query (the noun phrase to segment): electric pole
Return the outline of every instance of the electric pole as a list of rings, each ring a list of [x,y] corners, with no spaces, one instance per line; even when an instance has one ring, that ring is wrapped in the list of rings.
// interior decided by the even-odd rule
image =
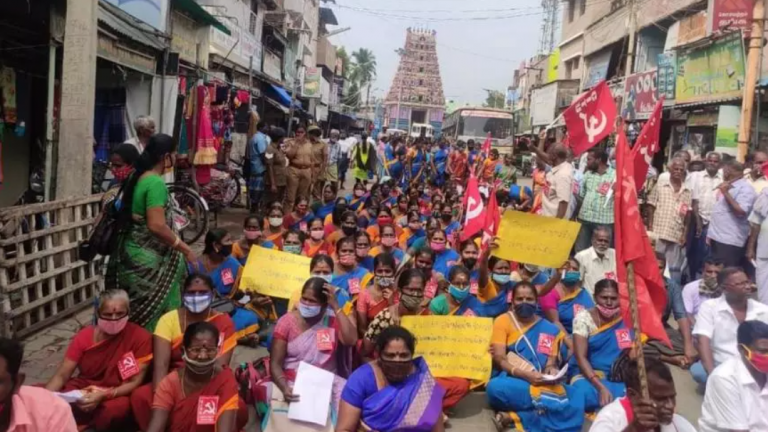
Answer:
[[[747,57],[747,66],[744,89],[742,100],[742,106],[737,145],[737,161],[744,163],[750,140],[756,85],[760,63],[760,57],[763,44],[764,22],[765,12],[763,0],[755,0],[753,10],[753,18],[749,41],[749,45]]]
[[[628,40],[628,47],[625,72],[625,78],[632,74],[634,56],[635,54],[635,44],[636,22],[636,14],[634,6],[634,0],[629,0],[628,3],[629,20],[628,27],[629,31]]]

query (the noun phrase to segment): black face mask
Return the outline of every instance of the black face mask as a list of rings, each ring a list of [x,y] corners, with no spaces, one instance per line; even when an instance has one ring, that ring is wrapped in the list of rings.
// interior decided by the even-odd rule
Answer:
[[[384,375],[390,383],[398,383],[404,381],[408,376],[414,364],[410,361],[403,362],[399,361],[390,361],[379,358],[379,364]]]
[[[445,222],[450,222],[452,218],[452,214],[450,213],[445,213],[441,215],[442,220]]]
[[[350,236],[354,235],[357,231],[357,227],[355,226],[342,226],[342,231],[345,235],[346,236]]]
[[[474,268],[477,263],[477,258],[465,258],[467,259],[462,259],[462,263],[463,262],[465,267],[470,270],[474,269]]]
[[[223,256],[226,257],[230,255],[231,255],[233,246],[231,245],[222,245],[219,249],[218,253]]]

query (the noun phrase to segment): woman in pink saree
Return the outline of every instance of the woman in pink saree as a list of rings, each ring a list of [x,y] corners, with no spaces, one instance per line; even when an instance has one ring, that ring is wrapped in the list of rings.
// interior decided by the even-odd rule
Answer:
[[[355,346],[357,339],[357,331],[355,326],[343,312],[339,306],[334,294],[335,288],[319,277],[312,277],[304,284],[297,308],[279,319],[274,329],[270,360],[272,380],[273,384],[282,392],[286,402],[298,401],[300,397],[312,397],[312,395],[304,395],[294,394],[292,390],[299,365],[302,361],[337,374],[337,355],[339,344],[346,346]],[[337,375],[334,380],[331,402],[333,410],[337,412],[341,392],[347,380]],[[267,392],[266,401],[259,401],[268,403],[271,399],[271,392]]]

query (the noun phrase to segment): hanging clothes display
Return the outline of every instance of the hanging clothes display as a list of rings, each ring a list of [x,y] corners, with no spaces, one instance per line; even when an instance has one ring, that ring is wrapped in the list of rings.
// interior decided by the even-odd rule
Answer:
[[[16,78],[16,74],[15,70],[6,66],[0,67],[0,89],[2,92],[2,108],[4,116],[4,122],[7,123],[15,124],[17,120],[17,109]]]
[[[217,161],[217,155],[212,127],[211,115],[210,111],[211,103],[211,96],[210,89],[202,84],[197,87],[197,125],[195,145],[195,154],[193,162],[196,167],[197,179],[200,184],[207,184],[210,180],[210,169]]]

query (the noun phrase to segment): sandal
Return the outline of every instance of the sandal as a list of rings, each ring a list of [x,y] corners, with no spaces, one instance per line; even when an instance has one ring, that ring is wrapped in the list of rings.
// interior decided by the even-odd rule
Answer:
[[[502,412],[496,412],[492,418],[492,420],[496,428],[497,432],[503,432],[510,428],[509,424],[511,423],[511,418],[506,414]]]

